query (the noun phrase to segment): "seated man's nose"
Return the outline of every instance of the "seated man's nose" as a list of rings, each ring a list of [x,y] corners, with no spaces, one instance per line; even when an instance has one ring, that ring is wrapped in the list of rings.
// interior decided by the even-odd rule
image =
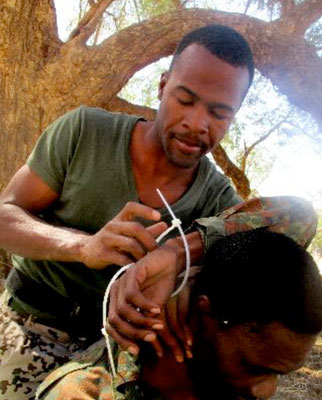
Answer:
[[[276,393],[277,385],[277,377],[275,376],[270,376],[252,386],[250,391],[252,396],[255,398],[261,399],[265,400],[270,398]]]

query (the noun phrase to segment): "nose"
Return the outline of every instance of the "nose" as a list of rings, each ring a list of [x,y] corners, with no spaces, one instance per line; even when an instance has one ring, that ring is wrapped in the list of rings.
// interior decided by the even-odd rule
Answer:
[[[209,132],[209,117],[206,109],[200,104],[190,108],[187,108],[186,114],[183,122],[184,128],[189,130],[189,132],[201,134],[204,134]]]
[[[257,383],[252,386],[250,390],[251,395],[255,398],[264,399],[268,399],[274,395],[276,391],[277,387],[277,377],[276,375],[272,375],[267,377],[260,382]]]

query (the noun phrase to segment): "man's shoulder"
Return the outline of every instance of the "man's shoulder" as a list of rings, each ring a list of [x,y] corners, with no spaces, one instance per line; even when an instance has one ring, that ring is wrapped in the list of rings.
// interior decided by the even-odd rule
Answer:
[[[80,130],[82,133],[99,134],[103,134],[104,137],[108,132],[110,137],[114,132],[120,140],[122,133],[127,136],[127,135],[131,133],[136,123],[142,117],[123,113],[110,111],[96,107],[81,106],[71,112],[77,114]]]
[[[210,159],[206,156],[202,158],[200,168],[199,174],[202,176],[203,183],[205,184],[206,182],[213,186],[214,182],[217,182],[215,183],[221,182],[228,185],[232,185],[230,179],[217,169],[217,167],[214,161]]]
[[[126,113],[116,112],[110,111],[102,108],[96,107],[90,107],[85,105],[81,105],[81,106],[66,113],[65,116],[70,118],[77,117],[83,120],[95,122],[99,122],[100,120],[104,120],[105,122],[112,121],[124,121],[136,119],[140,118],[139,116],[127,114]]]
[[[69,362],[59,367],[48,375],[38,388],[36,395],[36,400],[70,400],[75,399],[75,392],[77,392],[78,399],[83,400],[90,398],[93,399],[113,398],[117,396],[118,399],[135,399],[139,397],[135,395],[138,390],[135,384],[138,378],[140,368],[136,363],[137,359],[130,354],[120,349],[114,340],[110,339],[111,346],[117,375],[113,377],[107,358],[106,343],[104,337],[87,349],[77,355]],[[134,389],[133,397],[131,394],[122,396],[120,392],[129,390]]]
[[[226,208],[241,202],[241,200],[235,191],[229,178],[217,169],[214,161],[208,159],[208,157],[204,157],[201,162],[198,174],[193,188],[198,192],[198,206],[201,210],[201,216],[211,216],[223,211]]]

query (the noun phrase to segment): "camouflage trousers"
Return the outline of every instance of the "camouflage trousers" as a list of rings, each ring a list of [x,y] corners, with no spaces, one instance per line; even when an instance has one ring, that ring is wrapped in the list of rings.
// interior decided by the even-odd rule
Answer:
[[[67,362],[83,348],[79,343],[72,342],[67,334],[63,332],[32,321],[32,317],[24,318],[20,316],[8,306],[9,294],[5,291],[2,296],[0,306],[0,398],[3,400],[31,400],[35,398],[35,393],[38,386],[50,372],[59,366]]]

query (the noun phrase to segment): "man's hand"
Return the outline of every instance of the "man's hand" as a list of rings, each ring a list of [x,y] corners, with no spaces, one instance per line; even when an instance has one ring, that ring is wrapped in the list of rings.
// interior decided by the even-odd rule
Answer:
[[[158,332],[158,337],[165,346],[169,348],[178,362],[183,362],[185,357],[192,358],[191,345],[192,347],[192,333],[187,323],[188,311],[191,288],[189,282],[178,295],[169,299],[163,311],[162,315],[164,323],[164,329]],[[157,353],[160,345],[152,343]]]
[[[138,260],[145,256],[147,253],[153,251],[157,246],[155,238],[161,234],[167,227],[165,223],[161,222],[146,228],[138,222],[134,222],[135,218],[141,218],[153,221],[159,221],[161,216],[159,212],[150,207],[133,202],[128,202],[117,216],[105,225],[102,229],[92,236],[87,236],[82,240],[81,249],[81,260],[87,267],[95,269],[101,269],[111,264],[123,266]]]
[[[154,339],[157,339],[154,330],[162,330],[164,326],[162,319],[156,318],[161,312],[174,290],[177,277],[180,270],[179,260],[180,256],[179,252],[173,247],[164,245],[150,253],[128,269],[124,275],[116,281],[112,287],[109,307],[107,332],[119,343],[121,347],[135,354],[140,352],[136,340],[144,340],[150,342],[154,342],[154,346],[158,354],[162,355],[162,349],[160,343]]]

